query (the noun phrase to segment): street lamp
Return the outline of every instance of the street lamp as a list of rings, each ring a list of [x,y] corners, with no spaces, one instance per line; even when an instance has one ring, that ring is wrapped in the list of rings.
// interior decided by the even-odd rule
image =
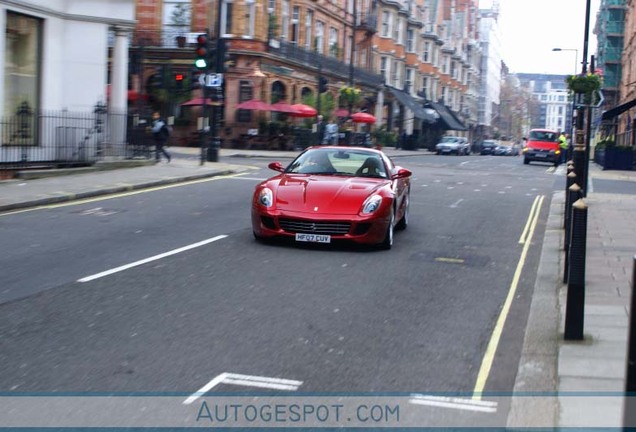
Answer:
[[[578,64],[578,49],[559,48],[557,47],[558,48],[554,48],[551,50],[555,52],[566,51],[574,51],[575,53],[575,62],[574,73],[575,75],[577,70]]]

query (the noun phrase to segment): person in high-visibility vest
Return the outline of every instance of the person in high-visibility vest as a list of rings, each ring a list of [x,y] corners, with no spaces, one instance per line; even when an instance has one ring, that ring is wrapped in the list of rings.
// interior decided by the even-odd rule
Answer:
[[[562,132],[559,135],[558,140],[561,153],[560,156],[561,163],[565,163],[566,161],[567,154],[568,148],[568,143],[566,135]]]

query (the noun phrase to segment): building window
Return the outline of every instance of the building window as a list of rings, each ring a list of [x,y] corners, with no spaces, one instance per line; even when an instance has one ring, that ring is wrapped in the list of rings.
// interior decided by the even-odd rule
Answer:
[[[413,94],[414,90],[413,85],[414,70],[410,68],[406,69],[406,74],[405,91],[410,94]]]
[[[404,42],[401,40],[402,26],[402,20],[398,15],[394,28],[393,39],[394,39],[396,43],[401,44]]]
[[[290,4],[289,0],[283,0],[282,5],[281,22],[281,26],[280,37],[284,40],[288,39],[288,34],[290,19],[289,13]]]
[[[308,9],[306,14],[305,21],[305,48],[308,49],[312,49],[312,43],[313,31],[312,33],[313,27],[313,11]]]
[[[382,19],[381,36],[384,37],[390,37],[391,25],[391,13],[388,11],[383,11],[382,14]]]
[[[422,77],[422,85],[421,89],[424,94],[424,96],[427,100],[428,99],[430,95],[429,82],[429,77]]]
[[[177,47],[176,37],[184,34],[190,31],[191,19],[191,7],[190,0],[165,0],[163,6],[163,14],[162,18],[163,30],[163,40],[162,42],[165,47]]]
[[[336,28],[332,27],[330,28],[329,39],[329,54],[334,57],[338,57],[339,52],[338,39],[338,31]]]
[[[382,75],[383,76],[386,83],[389,83],[390,72],[389,65],[390,64],[387,57],[384,56],[380,58],[380,75]]]
[[[270,13],[274,13],[275,12],[276,0],[268,0],[268,9]]]
[[[407,36],[406,51],[409,52],[414,52],[416,51],[415,44],[414,33],[415,33],[412,29],[408,29],[407,32]]]
[[[242,80],[239,83],[239,103],[247,101],[253,99],[253,87],[251,82]],[[236,120],[238,122],[252,122],[252,110],[237,109]]]
[[[40,91],[40,67],[42,20],[32,17],[7,11],[6,16],[4,79],[4,115],[15,116],[18,121],[15,128],[3,128],[4,135],[3,140],[3,145],[37,145],[37,111],[39,107]]]
[[[431,55],[430,51],[431,47],[431,43],[427,41],[423,43],[425,44],[424,45],[422,53],[422,61],[428,63],[429,63],[431,59]]]
[[[299,44],[300,30],[300,7],[294,6],[292,10],[291,27],[291,41],[295,44]]]
[[[221,34],[225,37],[229,37],[233,36],[232,31],[233,15],[232,17],[233,7],[233,0],[221,0],[221,18],[222,16],[221,25]]]
[[[246,13],[247,29],[245,33],[245,38],[253,38],[255,29],[255,0],[246,0]]]
[[[401,88],[399,84],[399,68],[400,68],[399,64],[397,60],[393,60],[392,73],[392,77],[391,81],[394,87],[399,88]]]
[[[316,51],[321,54],[323,54],[324,50],[324,23],[320,21],[317,21],[316,26]]]

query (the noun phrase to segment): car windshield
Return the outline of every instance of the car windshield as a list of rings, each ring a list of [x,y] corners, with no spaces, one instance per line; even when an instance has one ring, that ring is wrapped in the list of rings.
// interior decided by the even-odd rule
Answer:
[[[442,143],[453,143],[457,141],[457,138],[455,137],[444,137],[439,141]]]
[[[548,131],[531,131],[529,135],[530,139],[530,140],[541,141],[547,141],[551,142],[556,141],[558,135],[554,132]]]
[[[368,151],[351,149],[321,148],[311,149],[304,152],[288,166],[285,172],[295,174],[337,175],[363,177],[388,178],[387,171],[383,160],[380,154]]]

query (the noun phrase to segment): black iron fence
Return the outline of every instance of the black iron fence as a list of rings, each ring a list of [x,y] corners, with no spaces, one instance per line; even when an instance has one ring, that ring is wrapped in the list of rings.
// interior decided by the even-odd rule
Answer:
[[[101,160],[114,159],[127,159],[139,157],[149,158],[148,146],[152,144],[151,136],[144,125],[140,125],[135,118],[125,113],[108,113],[105,107],[98,107],[92,112],[44,111],[18,110],[15,115],[0,118],[0,169],[5,170],[32,168],[87,166]]]
[[[346,80],[349,76],[351,66],[333,57],[326,56],[310,50],[300,47],[293,43],[284,41],[280,41],[278,47],[270,46],[269,51],[274,54],[300,63],[306,66],[316,67],[320,64],[323,70],[341,77]],[[353,72],[354,79],[360,83],[372,86],[379,86],[383,84],[384,80],[383,76],[367,70],[356,67],[354,67]]]

